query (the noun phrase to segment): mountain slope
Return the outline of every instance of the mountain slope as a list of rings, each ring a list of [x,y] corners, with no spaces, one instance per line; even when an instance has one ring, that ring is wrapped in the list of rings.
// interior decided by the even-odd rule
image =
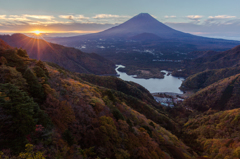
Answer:
[[[0,39],[0,48],[5,49],[11,49],[12,47],[7,44],[7,43]]]
[[[123,88],[110,89],[91,84],[91,80],[83,79],[79,78],[79,74],[70,72],[55,64],[48,65],[48,64],[29,58],[24,50],[15,48],[8,50],[4,49],[0,50],[0,59],[5,59],[5,62],[0,64],[0,114],[1,118],[0,123],[0,158],[25,158],[29,156],[32,158],[67,158],[75,159],[82,158],[107,158],[120,159],[124,158],[141,159],[163,158],[170,159],[180,159],[193,158],[197,155],[188,152],[189,148],[174,135],[159,125],[168,120],[168,125],[173,121],[164,114],[160,112],[150,103],[139,99],[134,93],[130,96],[122,91]],[[149,94],[141,86],[132,84],[131,86],[140,93]],[[131,84],[125,83],[126,88]]]
[[[215,113],[211,111],[201,115],[199,115],[193,118],[190,118],[188,122],[184,126],[183,130],[189,137],[194,136],[197,138],[189,138],[190,141],[195,141],[201,145],[203,149],[203,155],[208,157],[212,159],[225,159],[227,158],[236,159],[240,158],[240,139],[239,141],[240,135],[240,109],[235,109],[231,110],[223,111]]]
[[[207,87],[203,89],[202,89],[192,96],[184,100],[184,104],[188,107],[190,107],[199,111],[206,111],[210,109],[217,110],[226,110],[230,109],[239,108],[240,106],[240,74],[236,74],[236,75],[226,78],[214,83]]]
[[[40,39],[36,39],[28,37],[22,34],[13,34],[12,36],[6,35],[4,35],[0,36],[0,38],[12,46],[21,48],[26,49],[28,53],[30,58],[32,58],[40,60],[49,62],[53,62],[65,68],[75,72],[85,73],[102,74],[115,74],[115,69],[114,71],[115,66],[112,62],[96,54],[92,53],[90,54],[84,53],[79,50],[72,48],[66,47],[59,45],[51,43],[48,43],[47,41]]]
[[[59,38],[48,38],[49,41],[69,46],[77,47],[82,41],[91,40],[96,40],[103,39],[112,40],[115,42],[120,39],[125,40],[133,36],[140,34],[147,33],[154,34],[160,37],[166,39],[164,40],[174,46],[173,42],[178,43],[178,45],[185,44],[189,44],[197,46],[197,49],[202,50],[208,50],[212,49],[219,50],[225,50],[236,46],[240,44],[240,42],[238,41],[218,39],[209,38],[197,36],[179,31],[175,30],[160,22],[156,19],[147,13],[141,13],[135,16],[127,21],[119,25],[103,31],[98,33],[84,35],[71,37]]]
[[[157,41],[162,40],[163,41],[165,40],[156,35],[151,33],[142,33],[128,38],[129,40],[144,41]]]
[[[209,50],[207,51],[195,51],[188,53],[188,56],[195,59],[195,58],[206,57],[212,56],[217,54],[220,52],[214,51]]]
[[[221,69],[207,70],[190,76],[185,80],[184,80],[181,86],[181,89],[199,89],[204,88],[222,79],[235,75],[240,73],[240,67],[232,67],[228,68]]]
[[[240,45],[237,46],[227,51],[220,52],[211,56],[205,56],[191,60],[189,60],[185,61],[185,67],[182,71],[178,72],[174,72],[173,74],[177,76],[187,76],[200,72],[204,71],[208,69],[218,69],[230,67],[235,67],[240,65]]]
[[[103,36],[116,37],[128,37],[143,33],[150,33],[155,34],[161,37],[166,37],[171,38],[174,36],[179,36],[182,34],[186,36],[188,35],[175,30],[165,25],[157,20],[147,13],[142,13],[136,16],[135,16],[129,20],[115,27],[111,28],[99,33],[99,34]]]

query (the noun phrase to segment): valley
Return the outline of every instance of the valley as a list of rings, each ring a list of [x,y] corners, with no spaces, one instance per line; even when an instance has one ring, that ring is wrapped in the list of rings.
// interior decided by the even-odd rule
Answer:
[[[201,37],[173,29],[156,19],[156,17],[147,13],[141,13],[122,23],[114,23],[113,27],[97,32],[77,36],[63,37],[43,37],[38,29],[34,31],[35,37],[30,37],[20,33],[16,33],[9,35],[0,35],[0,159],[240,159],[240,41]],[[69,21],[60,25],[77,25],[81,21],[82,26],[95,25],[90,20],[99,21],[103,19],[119,18],[119,15],[101,14],[91,18],[80,15],[59,15],[58,17]],[[54,19],[53,23],[55,23],[56,16],[30,15],[25,14],[19,18],[42,19]],[[184,17],[195,21],[190,24],[200,26],[199,21],[204,16],[197,15]],[[230,19],[235,16],[209,16],[210,20]],[[0,21],[6,17],[20,19],[16,16],[0,16]],[[107,24],[99,23],[100,27]],[[47,24],[43,27],[56,24]],[[120,18],[128,18],[128,15]],[[177,16],[171,16],[174,20]]]
[[[203,52],[211,50],[216,51],[214,52],[228,50],[240,44],[239,41],[209,38],[197,36],[175,30],[162,23],[147,13],[141,13],[121,24],[101,32],[73,37],[50,37],[45,39],[48,41],[70,47],[73,47],[84,51],[90,53],[94,52],[117,64],[121,64],[127,67],[126,73],[131,74],[132,70],[140,70],[149,69],[153,72],[156,67],[160,70],[176,71],[185,66],[184,61],[193,59],[198,57],[198,51]],[[205,56],[211,55],[211,53],[206,53]]]

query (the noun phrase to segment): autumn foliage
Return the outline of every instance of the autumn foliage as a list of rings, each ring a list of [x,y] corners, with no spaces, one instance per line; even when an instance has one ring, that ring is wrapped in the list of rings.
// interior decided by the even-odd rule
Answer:
[[[139,85],[133,83],[125,82],[116,78],[93,76],[85,76],[70,72],[54,64],[49,65],[41,61],[30,59],[27,55],[25,50],[20,49],[2,50],[0,52],[1,59],[4,59],[0,66],[0,121],[1,125],[0,130],[0,158],[37,158],[41,159],[48,158],[107,158],[126,159],[130,158],[143,159],[162,158],[166,159],[175,158],[194,158],[196,154],[188,151],[188,147],[174,135],[169,130],[177,131],[177,127],[172,119],[167,115],[159,104],[155,102],[150,93]],[[100,84],[93,80],[94,78],[101,79]],[[105,80],[109,85],[102,83]]]

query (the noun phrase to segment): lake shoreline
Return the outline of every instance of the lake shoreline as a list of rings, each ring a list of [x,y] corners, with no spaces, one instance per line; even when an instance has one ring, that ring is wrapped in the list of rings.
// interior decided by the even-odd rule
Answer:
[[[181,97],[184,93],[183,94],[171,92],[156,92],[154,93],[150,93],[154,96],[162,96],[160,95],[164,94],[168,96],[177,97],[177,96]]]
[[[181,95],[180,93],[168,92],[160,92],[150,93],[154,96],[157,97],[161,96],[159,97],[163,96],[161,95],[170,96],[174,98],[178,98],[176,97],[180,98],[185,99],[189,97],[194,94],[194,91],[184,91]]]
[[[147,89],[150,93],[163,92],[170,92],[182,94],[184,93],[178,88],[181,86],[183,80],[186,80],[183,78],[172,77],[171,72],[164,70],[158,71],[161,72],[163,75],[164,73],[164,78],[146,78],[148,79],[140,78],[136,78],[136,75],[127,75],[127,73],[123,72],[121,72],[117,69],[122,68],[123,68],[126,66],[120,65],[116,65],[116,69],[115,69],[117,73],[121,79],[127,81],[131,81],[141,85]]]
[[[134,78],[145,79],[157,78],[158,79],[163,79],[165,74],[157,69],[153,69],[152,67],[152,69],[146,68],[141,69],[139,68],[135,69],[137,68],[127,67],[128,68],[124,67],[120,67],[119,69],[118,67],[118,71],[123,73],[127,73],[125,74],[132,76],[133,74]],[[115,65],[118,66],[120,65]]]

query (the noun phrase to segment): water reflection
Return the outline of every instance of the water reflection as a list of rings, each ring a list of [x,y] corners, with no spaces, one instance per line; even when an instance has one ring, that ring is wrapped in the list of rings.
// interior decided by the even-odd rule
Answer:
[[[119,68],[123,68],[126,66],[120,65],[115,65],[117,66],[116,71],[118,75],[119,73],[119,78],[120,78],[127,81],[132,81],[141,85],[150,91],[150,93],[161,92],[170,92],[182,94],[183,93],[179,88],[181,84],[184,79],[185,78],[181,78],[173,77],[171,74],[168,76],[167,77],[168,71],[161,71],[167,73],[164,75],[164,79],[151,78],[149,79],[142,79],[134,78],[134,76],[132,75],[127,75],[127,74],[123,72],[119,72],[118,69]]]

